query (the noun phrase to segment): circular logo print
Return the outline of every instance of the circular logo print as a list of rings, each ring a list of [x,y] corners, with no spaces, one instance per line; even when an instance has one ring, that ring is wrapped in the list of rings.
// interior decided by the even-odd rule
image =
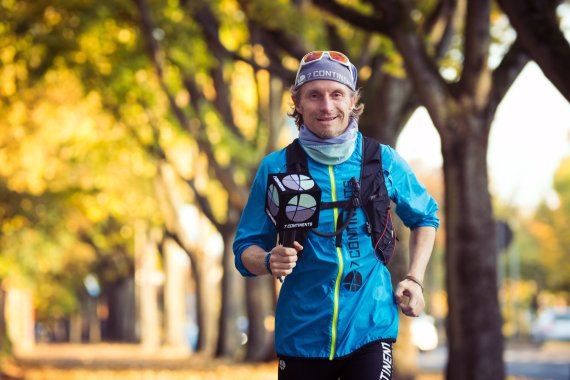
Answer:
[[[277,189],[275,185],[271,184],[268,189],[267,194],[267,203],[269,211],[273,216],[277,216],[277,215],[279,211],[279,194]]]
[[[299,194],[291,198],[286,206],[285,213],[288,219],[294,222],[303,222],[307,220],[314,215],[317,206],[315,198],[311,195],[307,194]]]
[[[343,286],[346,290],[354,292],[358,291],[362,285],[362,276],[359,271],[353,270],[346,275],[343,280],[342,283]]]
[[[315,186],[314,180],[309,177],[305,175],[299,174],[291,174],[283,177],[282,182],[284,186],[294,191],[309,190]]]

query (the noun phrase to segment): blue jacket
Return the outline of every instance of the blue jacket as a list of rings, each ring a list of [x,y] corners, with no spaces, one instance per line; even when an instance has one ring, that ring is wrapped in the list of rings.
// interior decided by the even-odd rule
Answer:
[[[375,257],[370,236],[365,232],[365,214],[359,207],[343,234],[342,247],[335,247],[335,237],[321,237],[310,232],[304,244],[303,254],[292,274],[287,276],[280,291],[276,312],[275,340],[276,352],[281,356],[334,359],[348,355],[366,344],[380,340],[395,340],[398,332],[398,310],[394,300],[390,274],[385,265]],[[276,228],[265,212],[264,204],[266,195],[268,174],[286,172],[285,149],[270,154],[263,159],[255,177],[249,198],[240,221],[233,247],[236,267],[243,276],[253,276],[242,264],[241,255],[245,249],[252,245],[257,245],[268,251],[276,245]],[[438,227],[437,204],[417,179],[408,165],[397,152],[388,146],[380,145],[385,182],[390,199],[396,204],[396,212],[405,225],[412,229],[422,226]],[[362,136],[359,132],[356,143],[357,147],[349,159],[341,164],[330,166],[321,164],[308,157],[309,172],[321,189],[323,202],[332,202],[348,199],[345,195],[351,193],[349,178],[360,176]],[[338,209],[321,210],[318,231],[333,233]]]

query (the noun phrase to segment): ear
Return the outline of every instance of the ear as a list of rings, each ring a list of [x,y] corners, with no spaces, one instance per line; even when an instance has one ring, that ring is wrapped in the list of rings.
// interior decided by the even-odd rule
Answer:
[[[295,111],[296,111],[301,114],[302,114],[302,109],[303,109],[301,105],[300,104],[295,102],[295,98],[292,96],[291,95],[291,99],[294,105]]]
[[[353,111],[356,105],[357,99],[356,93],[354,93],[353,96],[350,97],[350,107],[351,112]]]

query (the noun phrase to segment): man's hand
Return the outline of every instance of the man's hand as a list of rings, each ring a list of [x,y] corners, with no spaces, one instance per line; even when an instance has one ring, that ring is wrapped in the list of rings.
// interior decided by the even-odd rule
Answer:
[[[270,258],[269,263],[273,276],[280,278],[288,275],[292,273],[293,269],[296,265],[297,260],[298,258],[296,254],[304,248],[296,241],[294,243],[294,248],[289,247],[285,247],[281,245],[275,247],[271,250],[271,254]]]
[[[405,279],[398,283],[395,295],[396,301],[404,314],[410,317],[418,317],[425,307],[425,303],[422,289],[420,285],[408,279]]]

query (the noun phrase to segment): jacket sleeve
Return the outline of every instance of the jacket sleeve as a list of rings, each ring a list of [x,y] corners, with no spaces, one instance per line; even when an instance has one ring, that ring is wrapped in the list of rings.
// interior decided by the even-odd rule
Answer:
[[[280,152],[276,152],[271,155],[266,157],[261,163],[255,176],[249,197],[240,219],[233,244],[233,250],[235,258],[235,265],[239,272],[245,277],[255,276],[245,268],[241,259],[242,254],[249,246],[256,245],[269,252],[275,246],[277,241],[277,232],[275,227],[265,212],[265,201],[267,189],[267,179],[269,173],[276,173],[284,170],[277,165],[272,164],[279,156]]]
[[[424,185],[420,183],[407,162],[392,148],[385,145],[381,145],[382,162],[384,173],[384,177],[389,196],[396,205],[395,211],[406,226],[412,229],[424,226],[431,226],[438,229],[440,221],[437,214],[438,208],[437,202],[428,192]]]

